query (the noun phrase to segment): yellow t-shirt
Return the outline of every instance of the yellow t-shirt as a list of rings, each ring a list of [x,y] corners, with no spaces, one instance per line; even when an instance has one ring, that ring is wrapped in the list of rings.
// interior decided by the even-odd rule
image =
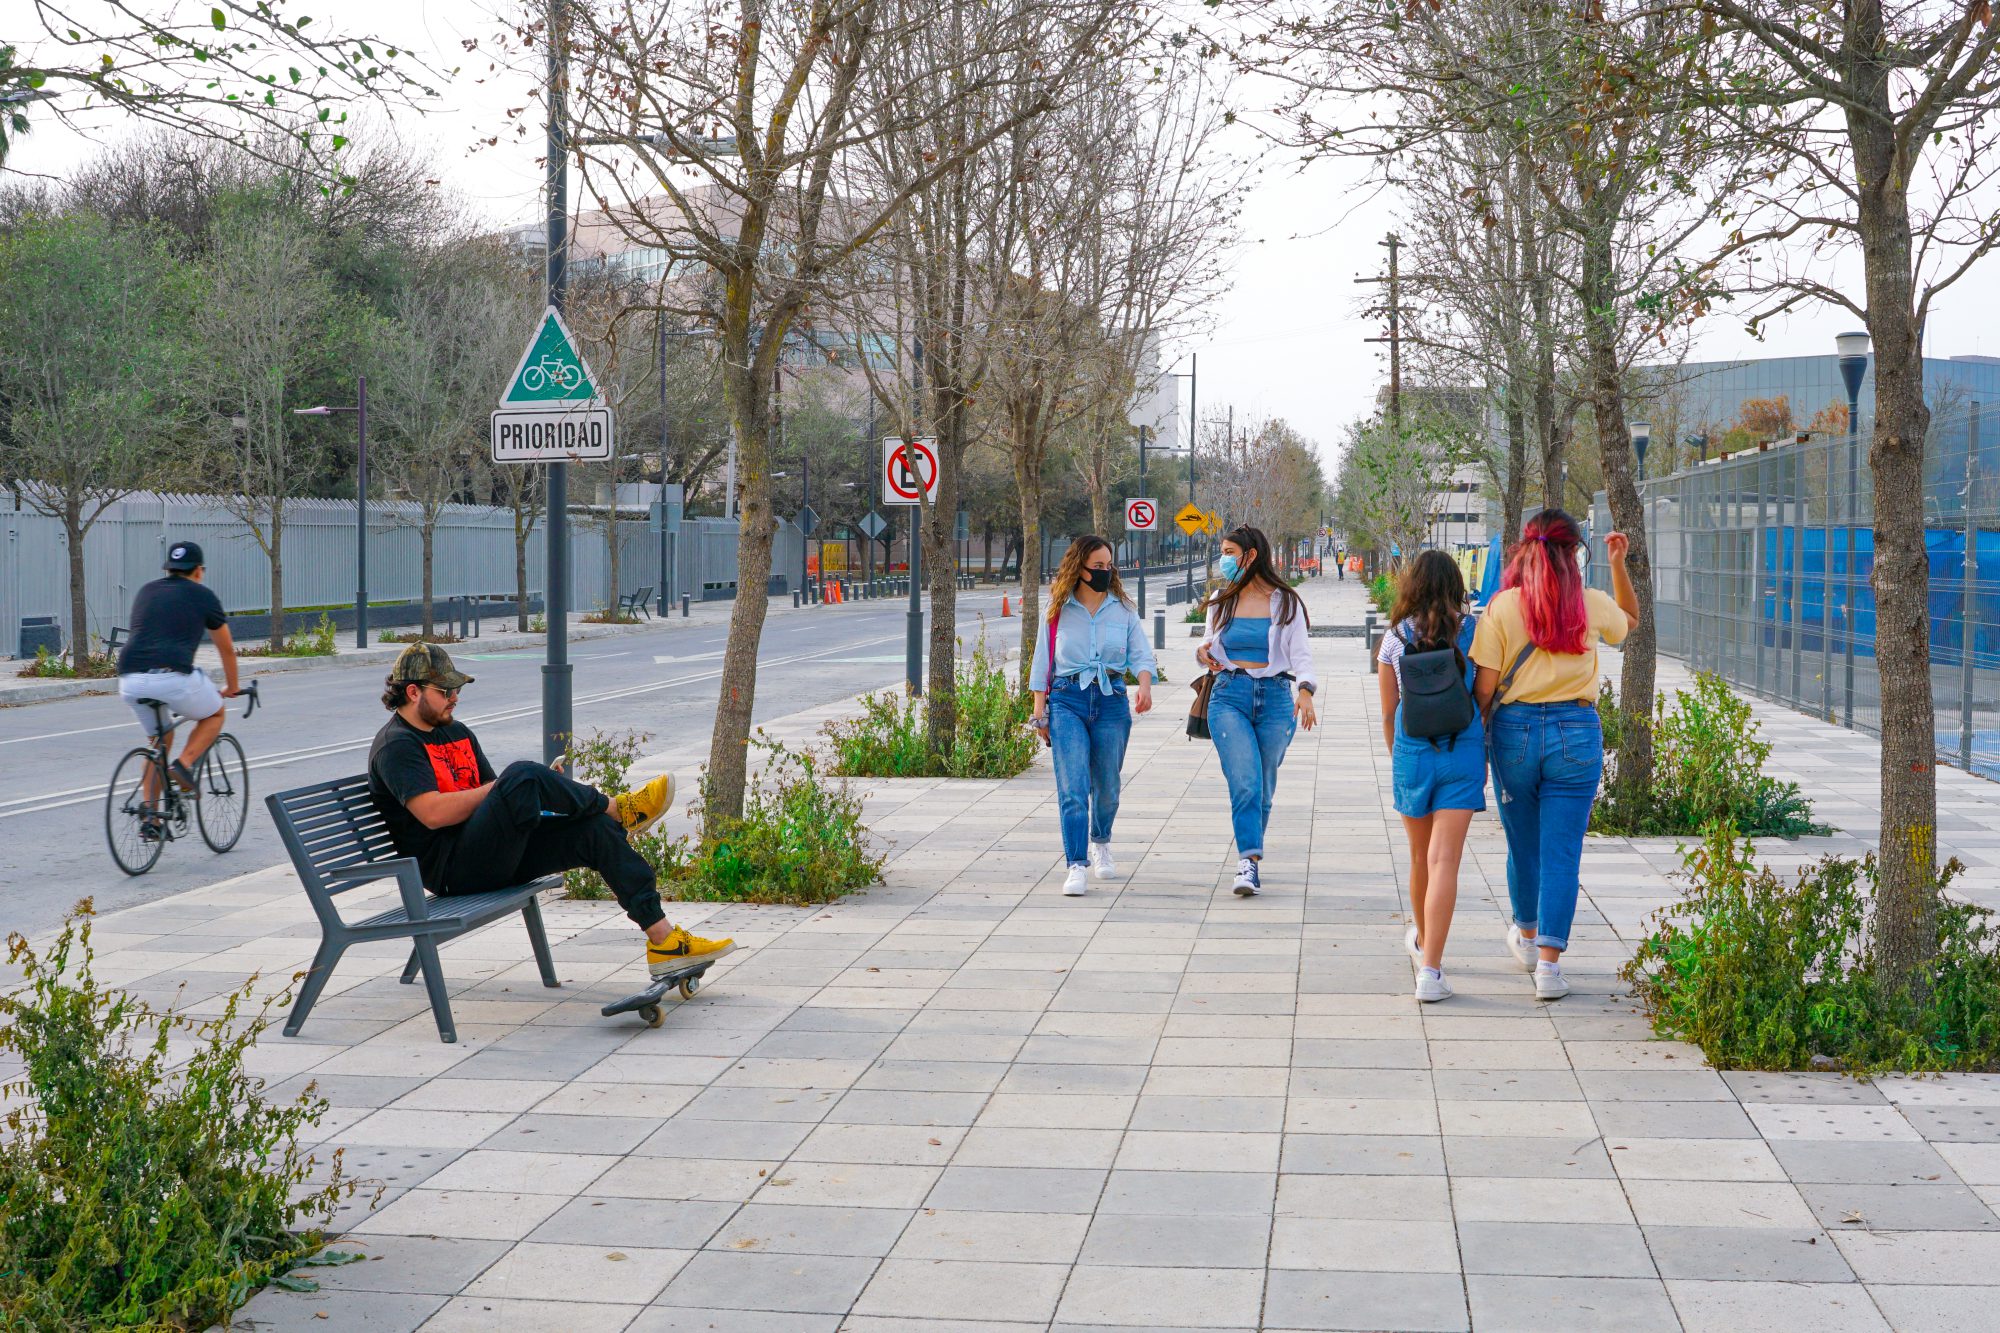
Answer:
[[[1595,589],[1584,590],[1586,610],[1585,650],[1580,654],[1558,654],[1540,648],[1524,662],[1505,694],[1502,703],[1550,703],[1577,700],[1595,703],[1599,690],[1597,640],[1619,645],[1629,633],[1627,616],[1610,595]],[[1531,643],[1522,613],[1518,588],[1499,592],[1478,617],[1471,655],[1477,665],[1497,670],[1503,678],[1523,649]]]

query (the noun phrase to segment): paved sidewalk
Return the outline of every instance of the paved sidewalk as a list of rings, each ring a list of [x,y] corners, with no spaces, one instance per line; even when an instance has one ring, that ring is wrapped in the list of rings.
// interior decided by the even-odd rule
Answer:
[[[1566,1001],[1541,1006],[1503,948],[1504,855],[1497,821],[1477,820],[1448,963],[1458,998],[1420,1009],[1401,947],[1404,848],[1359,642],[1321,638],[1323,727],[1294,743],[1275,810],[1263,898],[1231,897],[1226,794],[1210,748],[1182,736],[1189,641],[1170,638],[1159,709],[1135,728],[1117,842],[1126,877],[1064,900],[1047,757],[1014,781],[869,783],[871,824],[894,847],[885,886],[821,911],[700,906],[676,914],[743,945],[658,1031],[596,1011],[637,984],[636,934],[606,904],[559,903],[548,914],[563,991],[541,989],[517,928],[506,923],[444,947],[462,1041],[439,1045],[419,988],[396,985],[401,949],[353,950],[299,1040],[270,1035],[254,1060],[281,1093],[314,1083],[335,1105],[321,1129],[384,1198],[341,1219],[371,1263],[315,1271],[321,1295],[261,1294],[238,1322],[261,1329],[478,1330],[1305,1329],[1990,1329],[2000,1248],[2000,1077],[1858,1083],[1834,1077],[1717,1074],[1688,1046],[1651,1040],[1612,976],[1641,917],[1669,896],[1670,843],[1593,839]],[[104,919],[101,972],[155,999],[185,982],[198,1005],[253,968],[285,973],[309,958],[317,931],[288,872],[275,869]],[[1866,740],[1759,708],[1836,823],[1863,819],[1873,771]],[[1954,839],[1979,839],[1985,793],[1948,781]],[[1318,618],[1360,619],[1358,583],[1311,585]]]

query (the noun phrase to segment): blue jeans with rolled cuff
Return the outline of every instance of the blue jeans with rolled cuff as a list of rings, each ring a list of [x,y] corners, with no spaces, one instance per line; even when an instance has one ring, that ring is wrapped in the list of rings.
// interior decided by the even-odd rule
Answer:
[[[1107,695],[1094,683],[1081,687],[1073,677],[1060,677],[1051,682],[1048,694],[1048,724],[1057,786],[1060,828],[1066,861],[1071,865],[1087,862],[1087,843],[1109,843],[1120,799],[1122,765],[1131,728],[1131,716],[1125,691],[1116,685]]]
[[[1535,945],[1567,950],[1578,899],[1581,849],[1604,768],[1603,734],[1594,704],[1578,701],[1540,704],[1503,704],[1495,713],[1490,731],[1494,780],[1508,848],[1507,880],[1515,926],[1536,928]]]
[[[1240,857],[1261,856],[1279,767],[1296,728],[1291,680],[1281,677],[1254,678],[1238,670],[1221,673],[1212,687],[1208,712],[1209,728],[1229,791],[1233,834]]]

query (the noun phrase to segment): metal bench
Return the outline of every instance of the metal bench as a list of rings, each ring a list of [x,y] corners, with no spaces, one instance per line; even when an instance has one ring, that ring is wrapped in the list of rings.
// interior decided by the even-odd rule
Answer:
[[[619,599],[619,612],[622,619],[637,619],[639,614],[643,613],[647,619],[652,619],[652,614],[648,604],[654,591],[653,587],[647,586],[627,595],[621,595]]]
[[[396,854],[385,822],[370,793],[367,776],[360,775],[273,794],[265,801],[322,928],[322,939],[285,1026],[285,1036],[297,1036],[344,951],[352,944],[387,939],[410,938],[413,948],[400,980],[409,985],[421,969],[441,1041],[455,1043],[456,1035],[437,945],[516,912],[522,916],[544,986],[559,987],[536,895],[561,883],[559,875],[488,893],[432,897],[425,892],[416,859]],[[402,904],[361,921],[343,921],[333,899],[344,891],[385,879],[395,879]]]

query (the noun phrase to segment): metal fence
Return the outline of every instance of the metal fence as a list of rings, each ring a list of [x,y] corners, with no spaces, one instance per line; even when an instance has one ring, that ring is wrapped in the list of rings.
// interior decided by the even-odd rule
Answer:
[[[1853,435],[1746,451],[1643,483],[1660,649],[1750,692],[1860,731],[1880,732],[1880,690],[1874,655],[1873,494],[1867,459],[1870,422]],[[1990,777],[2000,777],[2000,428],[1995,405],[1969,404],[1936,413],[1925,447],[1926,544],[1929,552],[1931,659],[1939,757]],[[1600,494],[1593,509],[1593,533],[1610,531],[1609,508]],[[1593,543],[1592,583],[1609,587],[1600,544]]]
[[[173,539],[193,539],[205,549],[208,581],[232,613],[267,610],[270,602],[268,560],[250,528],[219,501],[201,497],[134,495],[112,504],[84,539],[88,631],[100,640],[121,623],[137,587],[159,576],[164,549]],[[732,519],[691,518],[668,524],[664,548],[658,518],[618,519],[619,588],[611,588],[608,536],[602,514],[571,512],[571,606],[585,610],[609,605],[615,596],[651,586],[658,597],[663,566],[674,571],[666,601],[733,597],[738,524]],[[70,636],[68,554],[60,523],[0,496],[0,656],[16,651],[23,617],[51,617]],[[284,598],[289,609],[351,605],[356,593],[356,515],[353,501],[303,499],[287,506],[283,542]],[[433,551],[434,598],[512,596],[516,590],[516,547],[512,512],[488,507],[447,506],[438,526]],[[368,548],[370,602],[416,602],[422,591],[421,539],[414,505],[370,502]],[[773,575],[780,580],[799,567],[802,537],[789,522],[779,524],[774,544]],[[531,597],[543,589],[545,529],[538,521],[527,542],[527,579]]]

